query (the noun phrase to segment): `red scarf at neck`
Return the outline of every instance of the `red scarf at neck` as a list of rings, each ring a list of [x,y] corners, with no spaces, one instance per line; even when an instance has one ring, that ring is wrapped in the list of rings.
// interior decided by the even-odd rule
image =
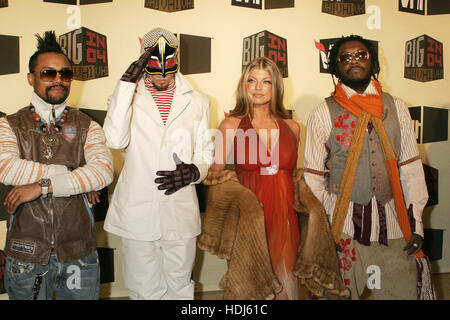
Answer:
[[[372,82],[378,93],[378,95],[368,94],[364,96],[356,94],[349,98],[348,97],[340,81],[336,87],[335,92],[331,93],[335,100],[343,107],[357,117],[359,117],[361,109],[365,111],[371,115],[376,117],[382,119],[383,107],[383,103],[381,93],[381,86],[378,81],[372,80]]]

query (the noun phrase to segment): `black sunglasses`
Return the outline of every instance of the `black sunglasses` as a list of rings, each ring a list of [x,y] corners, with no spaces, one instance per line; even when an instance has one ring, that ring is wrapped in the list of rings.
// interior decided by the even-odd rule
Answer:
[[[58,72],[60,76],[62,81],[67,82],[72,80],[74,75],[73,71],[69,69],[63,69],[59,70],[51,69],[44,69],[40,71],[40,79],[44,81],[50,82],[54,81],[57,77]]]

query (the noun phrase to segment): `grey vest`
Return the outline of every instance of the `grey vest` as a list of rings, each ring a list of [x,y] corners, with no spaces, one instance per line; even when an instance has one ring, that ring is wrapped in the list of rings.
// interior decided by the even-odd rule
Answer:
[[[352,202],[364,205],[370,202],[371,198],[375,195],[378,202],[383,205],[393,198],[388,174],[379,138],[374,128],[370,133],[366,133],[355,176],[351,200]],[[358,120],[355,116],[339,105],[331,96],[325,99],[327,103],[332,121],[332,129],[327,142],[327,146],[329,153],[326,163],[326,167],[331,171],[327,178],[327,189],[335,194],[338,193],[346,161],[348,156],[350,143]],[[384,126],[397,158],[400,156],[401,136],[399,122],[393,97],[390,94],[382,92],[382,98],[384,105],[384,110],[382,115]]]

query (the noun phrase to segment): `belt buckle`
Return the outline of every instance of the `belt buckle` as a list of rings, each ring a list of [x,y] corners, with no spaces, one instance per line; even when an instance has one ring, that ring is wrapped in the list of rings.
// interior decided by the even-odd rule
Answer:
[[[273,165],[266,167],[262,167],[260,173],[261,171],[261,175],[273,175],[277,174],[277,173],[279,169],[277,165]]]

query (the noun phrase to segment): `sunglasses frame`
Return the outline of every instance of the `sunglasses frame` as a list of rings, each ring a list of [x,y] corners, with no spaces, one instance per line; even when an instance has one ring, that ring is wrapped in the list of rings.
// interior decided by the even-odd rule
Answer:
[[[344,53],[339,56],[338,55],[337,62],[340,63],[350,63],[353,59],[356,61],[365,61],[369,59],[370,57],[370,52],[366,51],[368,50],[361,49],[356,51],[349,53],[351,52]],[[356,57],[356,54],[360,53],[363,52],[366,54],[366,58]],[[349,60],[348,58],[343,60],[340,58],[345,55],[347,55],[351,58]]]
[[[66,69],[57,70],[53,69],[42,69],[39,73],[40,78],[42,81],[49,82],[53,82],[57,78],[57,74],[59,74],[61,79],[61,81],[68,82],[72,81],[73,79],[74,74],[72,70],[68,68],[64,68]],[[44,75],[44,73],[49,71],[53,73],[54,71],[54,76]],[[67,72],[70,76],[66,75]]]

